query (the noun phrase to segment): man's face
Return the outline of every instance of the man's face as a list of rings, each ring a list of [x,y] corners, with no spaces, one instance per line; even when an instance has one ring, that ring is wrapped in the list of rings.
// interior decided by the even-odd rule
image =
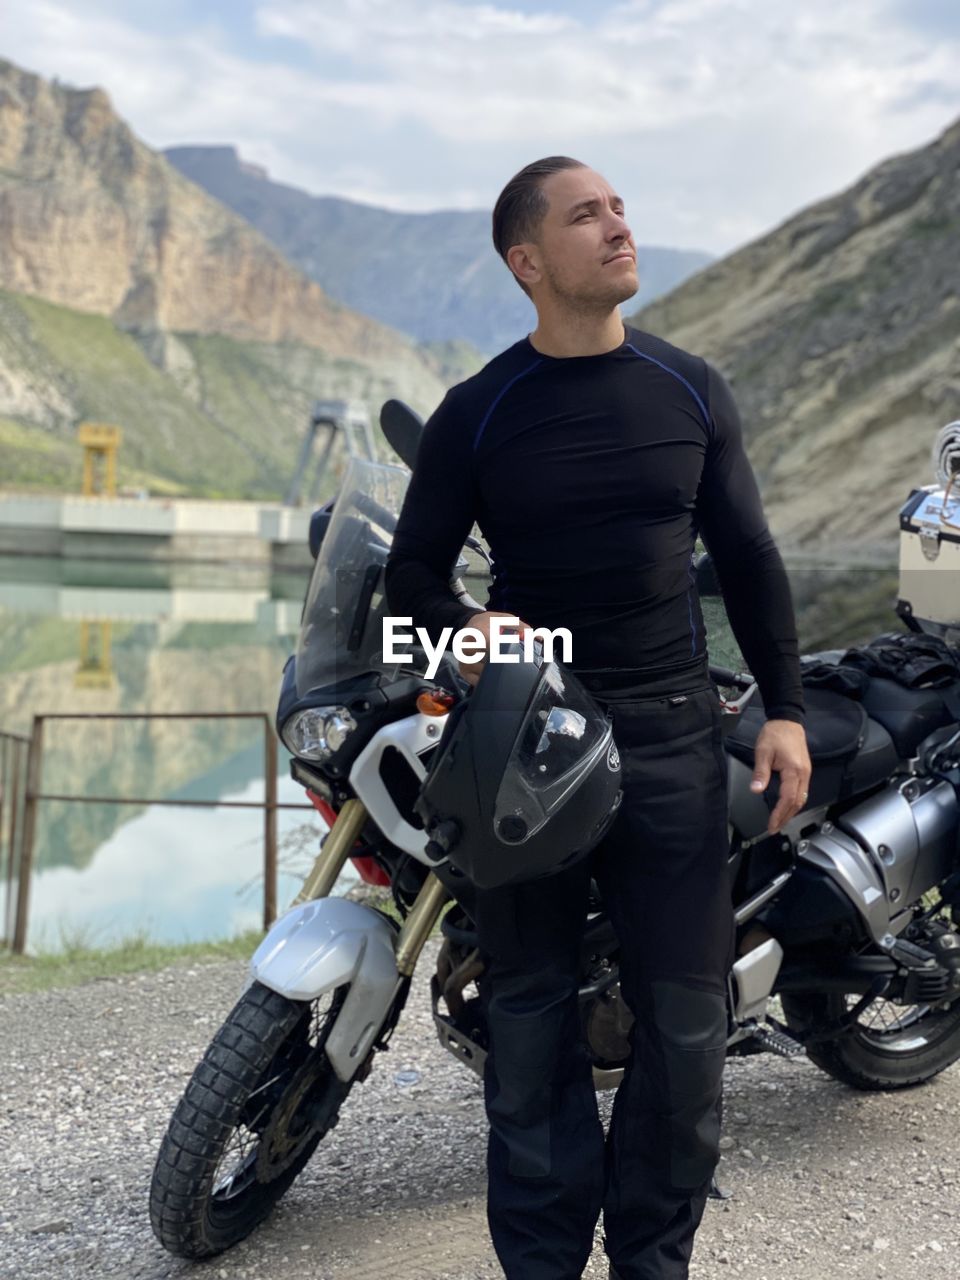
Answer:
[[[568,305],[586,311],[608,311],[633,295],[639,287],[636,264],[636,250],[631,231],[625,220],[623,202],[603,176],[588,168],[573,168],[552,175],[541,184],[549,206],[534,242],[526,246],[528,257],[538,276],[528,281],[535,298],[545,289]]]

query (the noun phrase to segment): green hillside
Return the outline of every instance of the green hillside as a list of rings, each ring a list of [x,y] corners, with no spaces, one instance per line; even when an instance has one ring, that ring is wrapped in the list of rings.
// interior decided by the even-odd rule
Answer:
[[[712,360],[733,384],[772,526],[786,548],[821,548],[838,560],[852,548],[884,548],[892,560],[899,528],[898,511],[913,487],[932,482],[931,447],[938,429],[960,416],[960,271],[957,266],[960,231],[960,120],[929,145],[884,161],[847,189],[800,212],[769,233],[713,265],[635,317],[635,324]]]
[[[442,395],[444,383],[435,373],[399,362],[376,370],[358,361],[334,358],[308,346],[241,342],[217,335],[156,333],[142,338],[121,330],[105,317],[79,312],[0,289],[0,485],[9,489],[78,489],[82,462],[75,436],[78,423],[87,420],[115,423],[123,429],[118,483],[155,492],[213,497],[278,498],[287,487],[313,400],[327,396],[366,400],[374,420],[382,400],[397,394],[422,411],[430,411]]]

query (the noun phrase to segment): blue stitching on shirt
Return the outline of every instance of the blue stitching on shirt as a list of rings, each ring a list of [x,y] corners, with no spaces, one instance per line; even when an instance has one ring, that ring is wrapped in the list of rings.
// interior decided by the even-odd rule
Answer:
[[[649,361],[673,376],[681,382],[691,394],[700,409],[708,434],[716,435],[716,429],[702,399],[690,382],[678,372],[655,358],[639,351],[633,344],[627,342],[626,347],[638,357]],[[688,615],[691,637],[691,656],[697,656],[697,637],[692,604],[692,592],[695,586],[692,559],[688,566],[689,585],[687,593]],[[696,538],[696,527],[693,534]]]
[[[709,433],[715,435],[716,429],[711,416],[708,412],[704,402],[692,384],[680,373],[653,357],[640,351],[633,344],[627,343],[627,348],[640,358],[650,361],[679,380],[690,393],[696,402],[704,419],[704,423]]]
[[[512,378],[499,392],[489,407],[476,432],[473,443],[473,450],[477,449],[483,432],[495,408],[506,393],[515,383],[542,363],[542,359],[538,359]]]
[[[697,656],[697,637],[693,614],[692,599],[692,593],[695,587],[695,581],[692,556],[688,566],[688,572],[689,584],[687,593],[688,609],[688,616],[691,633],[691,656]]]

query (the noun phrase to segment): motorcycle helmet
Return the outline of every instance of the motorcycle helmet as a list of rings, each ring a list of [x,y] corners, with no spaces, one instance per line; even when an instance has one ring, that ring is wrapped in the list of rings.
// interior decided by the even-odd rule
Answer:
[[[557,661],[544,661],[542,648],[535,644],[533,661],[524,661],[518,643],[508,661],[488,661],[472,694],[451,711],[415,806],[429,837],[428,851],[436,858],[444,857],[479,888],[486,889],[554,874],[589,853],[610,827],[620,802],[621,767],[611,723],[575,677]]]

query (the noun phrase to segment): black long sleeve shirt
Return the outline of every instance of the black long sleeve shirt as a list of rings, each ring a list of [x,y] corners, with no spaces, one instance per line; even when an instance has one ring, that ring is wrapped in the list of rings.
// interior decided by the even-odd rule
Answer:
[[[573,669],[687,670],[706,662],[706,632],[691,568],[695,539],[700,534],[713,557],[733,632],[756,679],[769,717],[804,721],[796,628],[788,579],[765,519],[757,485],[743,446],[739,416],[727,383],[707,362],[646,333],[627,327],[624,344],[608,354],[560,359],[540,354],[526,338],[493,359],[478,374],[451,389],[426,425],[386,570],[389,608],[437,637],[443,626],[464,627],[475,611],[458,602],[449,587],[452,565],[472,525],[478,522],[493,555],[493,581],[486,608],[514,613],[531,625],[571,629]]]

